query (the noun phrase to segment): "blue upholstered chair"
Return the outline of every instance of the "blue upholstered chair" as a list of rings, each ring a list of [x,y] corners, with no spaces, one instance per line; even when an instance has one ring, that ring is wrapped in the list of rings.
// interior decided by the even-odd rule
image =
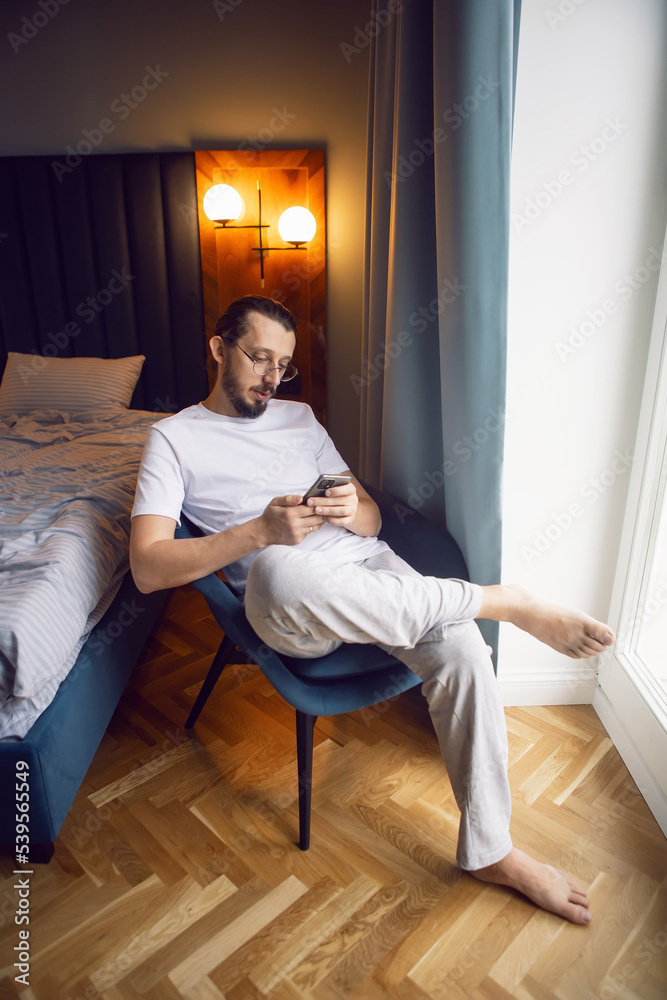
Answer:
[[[296,711],[296,727],[300,834],[299,845],[303,851],[309,848],[313,742],[313,730],[317,717],[345,713],[371,706],[420,684],[420,679],[404,664],[375,645],[345,644],[327,656],[309,659],[287,657],[270,650],[258,637],[246,619],[243,605],[228,584],[213,573],[192,584],[204,596],[224,635],[186,724],[186,728],[192,728],[236,646],[248,657],[243,662],[257,663],[279,693]],[[447,531],[428,521],[421,515],[390,497],[364,484],[380,508],[383,523],[380,535],[398,554],[423,574],[468,579],[467,568],[459,548]],[[202,533],[184,517],[175,537],[190,537]]]

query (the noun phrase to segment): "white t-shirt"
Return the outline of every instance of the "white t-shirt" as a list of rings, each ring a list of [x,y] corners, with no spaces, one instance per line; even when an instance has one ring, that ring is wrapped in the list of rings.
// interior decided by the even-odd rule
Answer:
[[[274,497],[304,493],[320,473],[342,473],[347,467],[324,428],[318,423],[310,407],[300,402],[272,399],[260,418],[247,419],[216,414],[199,403],[162,420],[149,429],[138,477],[132,517],[144,514],[168,516],[180,523],[181,511],[206,534],[216,533],[258,517]],[[376,537],[360,537],[342,526],[325,523],[320,529],[309,534],[299,544],[302,549],[325,551],[332,564],[361,561],[389,547]],[[244,591],[249,566],[256,556],[255,552],[225,567],[225,576],[236,590]]]

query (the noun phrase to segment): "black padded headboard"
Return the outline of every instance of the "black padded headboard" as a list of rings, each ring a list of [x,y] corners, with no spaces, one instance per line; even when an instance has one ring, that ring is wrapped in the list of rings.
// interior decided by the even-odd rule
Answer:
[[[33,352],[61,357],[78,356],[119,357],[143,353],[147,358],[131,406],[152,410],[175,410],[207,396],[206,354],[194,156],[193,152],[90,155],[77,160],[50,156],[0,157],[0,374],[8,351]]]

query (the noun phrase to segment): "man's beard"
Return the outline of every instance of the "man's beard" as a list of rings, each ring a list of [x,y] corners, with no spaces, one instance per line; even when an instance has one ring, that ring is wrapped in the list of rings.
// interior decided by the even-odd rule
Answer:
[[[253,403],[248,403],[243,397],[242,391],[237,378],[230,372],[222,374],[220,384],[228,399],[232,404],[239,417],[247,419],[254,419],[262,415],[265,411],[269,400],[275,393],[275,388],[270,389],[271,394],[267,400],[263,401],[258,400]]]

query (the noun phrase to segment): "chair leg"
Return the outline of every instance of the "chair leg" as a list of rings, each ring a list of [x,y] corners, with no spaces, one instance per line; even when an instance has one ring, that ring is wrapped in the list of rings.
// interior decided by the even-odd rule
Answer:
[[[211,665],[192,709],[185,724],[186,729],[192,728],[195,724],[224,668],[227,664],[236,644],[225,635]]]
[[[317,716],[307,714],[296,710],[296,725],[298,777],[299,815],[300,836],[299,845],[302,851],[309,849],[310,839],[313,741],[313,731]]]
[[[30,863],[41,864],[48,864],[54,854],[54,846],[53,842],[46,842],[37,844],[30,844],[29,859]]]

